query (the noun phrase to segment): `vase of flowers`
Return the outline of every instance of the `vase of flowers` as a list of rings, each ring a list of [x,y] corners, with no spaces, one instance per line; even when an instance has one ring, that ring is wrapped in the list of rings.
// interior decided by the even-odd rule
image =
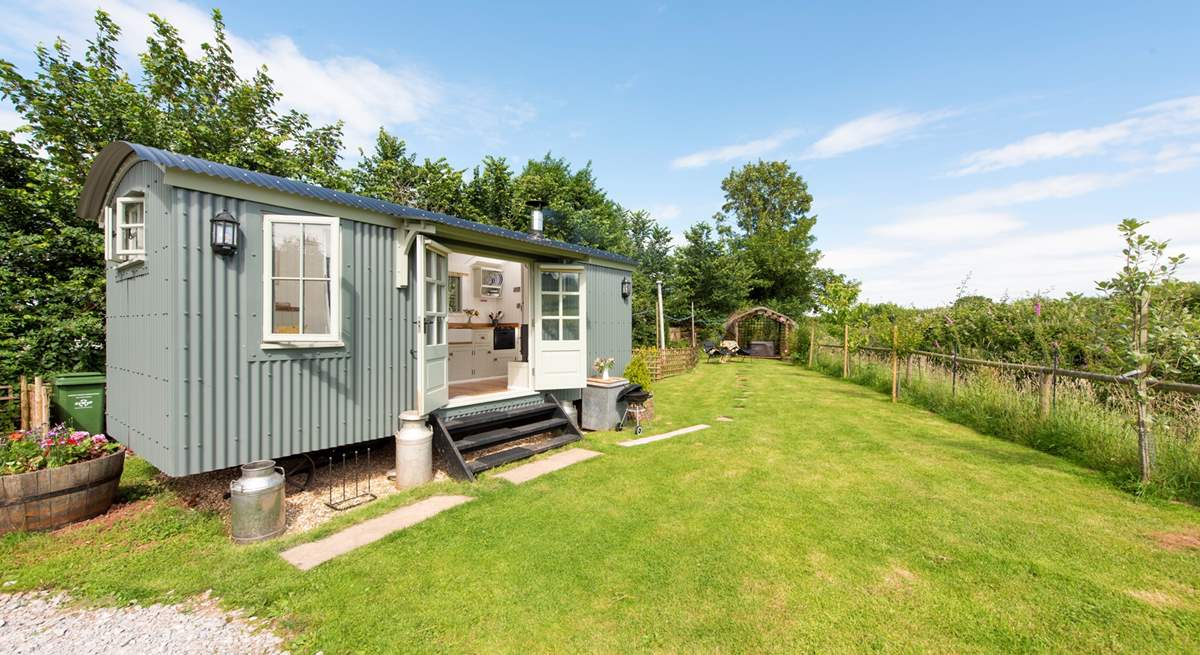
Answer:
[[[479,310],[470,308],[466,308],[462,310],[466,317],[466,321],[469,326],[474,318],[480,315]]]
[[[610,371],[616,363],[613,357],[598,357],[593,363],[593,369],[600,374],[602,380],[610,380]]]

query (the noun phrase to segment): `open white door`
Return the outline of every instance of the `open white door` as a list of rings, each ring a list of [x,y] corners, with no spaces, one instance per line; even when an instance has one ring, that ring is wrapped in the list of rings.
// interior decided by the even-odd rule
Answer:
[[[535,390],[576,389],[586,386],[587,369],[586,356],[586,282],[582,266],[535,264],[532,269],[531,291],[533,308],[530,336],[532,347],[530,351],[533,367],[533,385]]]
[[[423,236],[418,236],[416,283],[421,317],[418,336],[423,346],[419,350],[419,410],[421,414],[427,414],[445,405],[449,396],[447,330],[448,250]]]

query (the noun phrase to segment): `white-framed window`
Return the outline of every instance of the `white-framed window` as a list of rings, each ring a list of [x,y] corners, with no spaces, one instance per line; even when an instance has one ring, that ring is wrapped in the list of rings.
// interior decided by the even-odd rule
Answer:
[[[425,332],[425,346],[447,345],[448,295],[448,287],[450,278],[448,272],[448,253],[426,241],[424,274],[425,292],[424,296]]]
[[[541,271],[539,285],[541,308],[541,339],[545,341],[576,341],[581,338],[580,311],[580,273],[567,271]]]
[[[142,260],[145,256],[145,208],[144,197],[139,195],[117,198],[111,211],[106,211],[105,242],[106,259],[118,261]]]
[[[264,215],[263,295],[264,341],[278,343],[338,343],[341,339],[339,266],[340,240],[339,219],[335,217]]]

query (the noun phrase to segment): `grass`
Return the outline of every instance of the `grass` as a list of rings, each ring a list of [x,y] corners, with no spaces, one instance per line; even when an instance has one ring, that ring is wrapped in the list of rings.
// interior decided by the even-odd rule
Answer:
[[[851,652],[1198,652],[1200,643],[1200,551],[1163,549],[1155,534],[1200,535],[1200,515],[1194,507],[1134,497],[1115,488],[1099,474],[1059,458],[986,436],[909,405],[894,406],[876,391],[776,362],[709,364],[657,384],[658,432],[703,422],[711,429],[627,450],[613,444],[625,435],[595,433],[583,444],[607,454],[517,487],[492,478],[470,487],[448,483],[385,499],[338,520],[345,525],[433,492],[464,491],[480,499],[303,574],[283,563],[276,553],[298,539],[241,548],[230,545],[217,518],[182,508],[161,490],[147,490],[147,468],[131,466],[126,481],[145,509],[115,522],[56,534],[8,536],[0,544],[0,579],[16,582],[7,588],[66,587],[98,602],[174,600],[212,589],[228,603],[274,619],[294,637],[293,652]]]
[[[1137,494],[1184,500],[1200,505],[1200,398],[1178,394],[1161,394],[1155,398],[1154,438],[1157,452],[1154,474],[1149,483],[1141,483],[1137,440],[1133,422],[1136,413],[1132,389],[1064,378],[1059,381],[1054,411],[1046,420],[1039,416],[1039,383],[1027,376],[993,369],[961,368],[956,394],[952,393],[951,373],[946,368],[928,363],[914,368],[902,387],[902,401],[931,411],[982,432],[1063,457],[1103,473],[1117,486]],[[890,395],[891,381],[890,355],[875,353],[856,353],[849,380]],[[821,351],[814,368],[830,376],[841,377],[841,354]]]

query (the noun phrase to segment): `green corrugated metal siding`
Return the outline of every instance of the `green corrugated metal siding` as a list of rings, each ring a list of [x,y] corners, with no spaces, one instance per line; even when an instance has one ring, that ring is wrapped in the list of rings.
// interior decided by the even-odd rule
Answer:
[[[394,286],[394,229],[342,219],[341,224],[341,302],[343,346],[338,348],[262,350],[262,214],[296,212],[183,189],[174,189],[177,220],[182,228],[178,245],[178,319],[175,332],[183,345],[176,358],[180,382],[176,387],[177,419],[175,423],[180,447],[167,471],[176,476],[232,466],[256,459],[275,458],[384,437],[394,433],[399,413],[414,406],[414,390],[409,292]],[[208,218],[223,208],[233,212],[241,222],[243,244],[236,256],[222,259],[209,249]]]
[[[147,255],[144,262],[118,269],[112,265],[107,266],[106,320],[107,332],[106,365],[106,411],[108,432],[146,458],[158,462],[169,461],[172,445],[171,412],[172,350],[177,347],[172,339],[170,282],[173,238],[168,189],[163,185],[161,171],[151,163],[141,162],[132,166],[116,187],[113,198],[137,191],[144,193]]]
[[[619,375],[631,359],[632,325],[630,299],[621,297],[621,281],[631,274],[627,271],[591,264],[586,266],[587,284],[587,328],[588,350],[587,365],[591,374],[591,364],[598,356],[613,357],[615,361],[614,372]]]

